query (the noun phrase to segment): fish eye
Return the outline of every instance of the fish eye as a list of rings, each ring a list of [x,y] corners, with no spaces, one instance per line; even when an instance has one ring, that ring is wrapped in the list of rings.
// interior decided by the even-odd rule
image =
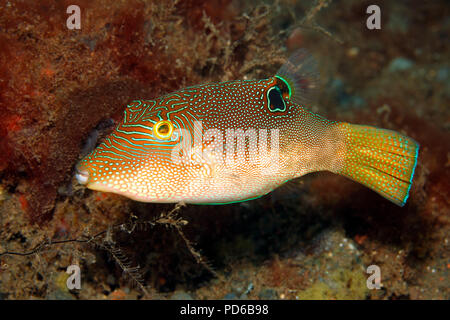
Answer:
[[[267,96],[269,110],[272,112],[284,112],[286,109],[286,105],[283,98],[282,93],[278,86],[275,86],[268,89]]]
[[[167,140],[170,139],[174,131],[174,127],[173,125],[170,121],[166,120],[164,120],[157,122],[153,127],[153,132],[156,138],[163,140]]]

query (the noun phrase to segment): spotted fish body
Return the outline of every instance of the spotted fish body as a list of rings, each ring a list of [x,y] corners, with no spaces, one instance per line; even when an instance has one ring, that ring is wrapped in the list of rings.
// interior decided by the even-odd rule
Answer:
[[[111,134],[90,154],[77,165],[77,179],[91,189],[121,194],[136,200],[145,202],[226,203],[249,200],[264,195],[287,181],[315,171],[325,170],[344,175],[369,187],[395,203],[403,205],[407,199],[417,159],[418,145],[414,140],[392,131],[371,127],[331,121],[309,111],[304,106],[312,97],[318,82],[314,62],[305,51],[300,51],[290,58],[274,77],[260,80],[240,80],[189,87],[153,100],[135,100],[125,108],[123,120]]]

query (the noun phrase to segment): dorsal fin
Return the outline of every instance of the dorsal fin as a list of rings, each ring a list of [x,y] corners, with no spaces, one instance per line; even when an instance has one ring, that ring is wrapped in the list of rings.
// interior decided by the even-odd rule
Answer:
[[[310,105],[315,102],[319,91],[319,73],[317,68],[317,64],[313,57],[304,49],[300,49],[291,55],[284,65],[280,68],[275,76],[277,78],[285,83],[289,90],[289,99],[296,104],[305,105]]]

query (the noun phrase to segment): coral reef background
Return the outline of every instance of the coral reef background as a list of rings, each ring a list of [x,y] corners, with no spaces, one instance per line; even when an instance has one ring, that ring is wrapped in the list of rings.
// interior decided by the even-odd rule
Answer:
[[[199,298],[204,299],[449,299],[450,93],[450,7],[447,1],[377,1],[382,13],[381,30],[366,29],[366,9],[372,1],[260,1],[203,0],[159,1],[135,1],[77,0],[82,16],[81,30],[68,30],[66,9],[73,1],[21,1],[0,1],[0,299],[34,298],[67,299]],[[312,174],[295,181],[258,200],[225,206],[189,206],[177,209],[176,216],[167,214],[174,206],[138,203],[116,195],[81,189],[73,179],[74,167],[85,151],[95,145],[121,117],[125,104],[136,98],[152,98],[189,85],[238,79],[264,78],[273,75],[291,51],[304,46],[315,56],[321,71],[323,87],[319,102],[310,109],[331,119],[374,125],[406,133],[422,145],[411,195],[405,207],[397,207],[366,188],[344,178],[325,173]],[[68,291],[65,284],[67,266],[78,263],[82,272],[82,290]],[[382,287],[379,291],[366,289],[367,266],[375,264],[381,268]],[[70,241],[94,236],[101,235],[98,241]],[[112,227],[124,223],[134,228]],[[1,254],[7,251],[32,255]]]

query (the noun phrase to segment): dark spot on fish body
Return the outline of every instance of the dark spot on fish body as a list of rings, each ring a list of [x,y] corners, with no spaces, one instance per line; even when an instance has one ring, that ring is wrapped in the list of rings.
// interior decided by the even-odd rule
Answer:
[[[278,86],[275,86],[271,88],[270,87],[267,94],[269,110],[273,112],[284,112],[286,109],[286,105],[282,96],[281,90],[280,90]]]

